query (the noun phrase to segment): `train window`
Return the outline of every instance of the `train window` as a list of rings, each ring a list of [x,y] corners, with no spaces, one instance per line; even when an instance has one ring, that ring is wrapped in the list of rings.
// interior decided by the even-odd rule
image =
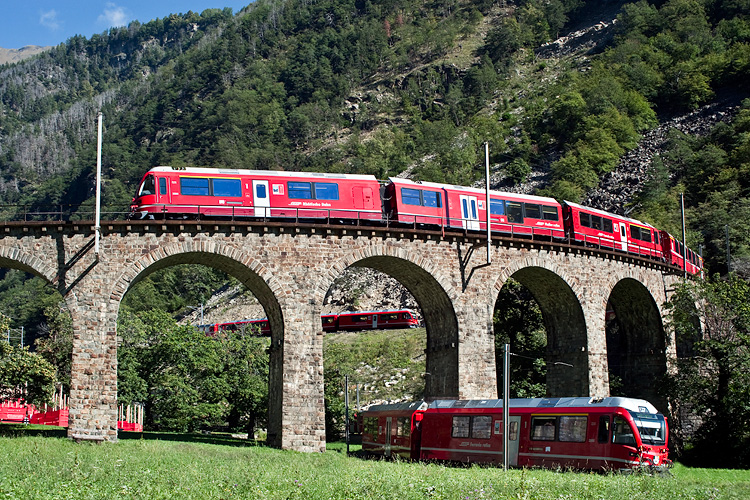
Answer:
[[[610,420],[610,416],[601,416],[599,421],[598,434],[598,443],[605,443],[609,442]]]
[[[453,419],[452,431],[451,436],[455,438],[469,438],[470,420],[470,416],[454,416]]]
[[[515,421],[511,421],[509,427],[509,441],[516,441],[518,440],[519,428],[519,422]]]
[[[586,227],[591,227],[590,215],[587,213],[579,212],[579,217],[580,225]]]
[[[180,177],[180,186],[181,194],[186,195],[210,196],[209,185],[209,178],[187,177]]]
[[[439,208],[441,205],[440,193],[433,191],[422,191],[423,201],[423,206]]]
[[[555,440],[557,417],[532,417],[531,430],[531,440],[551,441]]]
[[[621,444],[635,446],[636,444],[635,438],[631,427],[627,421],[623,417],[616,415],[614,419],[613,434],[613,444]]]
[[[240,197],[242,196],[240,179],[212,179],[212,193],[214,196],[233,197]]]
[[[593,229],[600,230],[602,229],[602,217],[594,215],[592,215],[591,218],[591,226]]]
[[[523,223],[524,218],[523,217],[522,204],[519,202],[506,202],[507,216],[509,222],[518,223]]]
[[[420,206],[421,202],[420,191],[415,189],[406,188],[402,188],[401,191],[402,200],[404,204]]]
[[[288,191],[288,197],[291,199],[312,199],[312,188],[310,182],[300,182],[290,181],[287,183]]]
[[[150,195],[154,194],[155,190],[155,183],[153,175],[148,175],[144,180],[139,193],[138,192],[138,196]]]
[[[559,214],[557,208],[552,206],[546,206],[542,205],[543,218],[544,220],[559,221]]]
[[[267,190],[266,185],[262,183],[258,183],[255,187],[256,188],[255,197],[261,199],[263,199],[267,198]]]
[[[398,318],[398,314],[393,313],[395,314],[390,314],[384,315],[384,319],[389,320],[397,320]]]
[[[472,416],[471,437],[475,439],[489,439],[491,436],[492,420],[492,416]]]
[[[409,437],[411,433],[410,418],[406,417],[398,417],[397,422],[397,435],[404,437]]]
[[[335,322],[335,318],[331,316],[329,316],[323,318],[323,322],[326,324],[332,324]]]
[[[630,228],[631,237],[638,240],[650,243],[651,241],[651,232],[649,229],[638,227],[640,226],[631,225]]]
[[[493,215],[505,215],[505,203],[503,200],[499,200],[491,199],[490,202],[490,213]]]
[[[525,216],[529,218],[536,219],[542,219],[541,206],[537,204],[533,204],[525,203]]]
[[[315,199],[324,200],[339,200],[339,193],[338,184],[333,183],[314,182],[315,194]]]
[[[363,433],[368,435],[377,437],[378,433],[379,433],[378,418],[374,417],[369,417],[364,419],[363,426]]]
[[[162,195],[166,195],[167,193],[167,185],[166,178],[159,178],[159,194]]]
[[[587,416],[561,416],[559,419],[559,441],[570,442],[586,442]]]
[[[603,218],[603,229],[605,232],[612,233],[614,232],[613,227],[613,221],[607,218]]]

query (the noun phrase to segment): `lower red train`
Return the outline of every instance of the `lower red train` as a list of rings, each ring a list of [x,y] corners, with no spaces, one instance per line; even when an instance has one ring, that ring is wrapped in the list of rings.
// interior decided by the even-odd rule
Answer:
[[[131,207],[131,217],[150,218],[227,217],[237,218],[332,219],[382,224],[427,225],[469,230],[486,231],[488,209],[492,231],[512,236],[550,238],[626,252],[661,260],[693,274],[702,273],[703,258],[684,246],[667,232],[637,220],[568,202],[558,203],[554,198],[490,191],[489,207],[484,191],[468,187],[392,178],[382,184],[373,176],[369,175],[167,167],[161,166],[150,169],[141,180]]]
[[[326,332],[370,330],[404,328],[415,328],[419,326],[419,321],[416,313],[407,309],[396,310],[351,312],[321,315],[322,330]],[[245,329],[254,328],[259,336],[271,336],[270,326],[267,318],[210,324],[197,326],[207,333],[215,333],[223,331],[235,331]]]
[[[645,400],[618,397],[596,398],[511,399],[509,407],[508,438],[508,462],[510,466],[607,470],[632,469],[644,466],[663,468],[671,466],[668,456],[668,427],[666,418]],[[502,400],[488,399],[484,400],[437,400],[429,404],[422,401],[374,406],[362,413],[362,448],[365,453],[390,457],[395,455],[406,459],[498,464],[503,464],[503,415]]]

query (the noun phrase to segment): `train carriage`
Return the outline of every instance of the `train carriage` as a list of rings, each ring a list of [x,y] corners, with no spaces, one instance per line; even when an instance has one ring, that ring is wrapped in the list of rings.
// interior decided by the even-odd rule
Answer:
[[[413,402],[381,405],[374,405],[360,415],[363,419],[362,430],[362,450],[368,454],[382,455],[388,457],[395,455],[407,459],[419,458],[420,422],[428,405],[422,401]]]
[[[674,265],[684,270],[693,275],[702,273],[703,267],[703,260],[701,256],[690,249],[685,247],[679,240],[666,231],[660,231],[661,236],[662,248],[663,253],[668,264]]]
[[[417,317],[412,311],[406,310],[394,310],[392,311],[371,311],[342,313],[338,314],[337,321],[337,331],[351,331],[373,329],[416,328],[419,323]]]
[[[407,179],[391,178],[385,192],[386,206],[384,210],[392,220],[409,224],[424,224],[487,231],[486,191],[473,188],[427,182],[415,182]],[[561,206],[554,198],[490,191],[490,224],[492,232],[501,232],[515,235],[552,237],[561,239],[565,237]]]
[[[650,225],[637,220],[584,206],[566,200],[563,204],[563,211],[569,240],[582,244],[631,253],[663,260],[663,254],[658,230]]]
[[[666,419],[646,400],[610,397],[606,398],[569,398],[511,399],[509,410],[508,461],[510,466],[605,470],[630,469],[642,466],[664,467],[669,465],[667,443],[668,429]],[[458,462],[503,464],[502,433],[502,400],[488,399],[484,400],[436,400],[426,408],[421,402],[413,403],[414,419],[418,430],[410,433],[408,441],[393,429],[394,417],[402,418],[403,405],[383,405],[369,409],[364,415],[365,430],[370,425],[371,434],[367,435],[368,452],[384,454],[389,445],[391,453],[398,449],[400,455],[416,459]],[[391,428],[382,429],[388,423],[386,417],[391,417]],[[379,423],[375,439],[375,422]]]
[[[150,169],[143,177],[131,207],[132,214],[142,217],[190,217],[194,216],[253,217],[273,217],[303,219],[324,218],[382,220],[382,211],[379,196],[380,185],[374,176],[364,175],[240,170],[201,168],[177,168],[161,166]]]

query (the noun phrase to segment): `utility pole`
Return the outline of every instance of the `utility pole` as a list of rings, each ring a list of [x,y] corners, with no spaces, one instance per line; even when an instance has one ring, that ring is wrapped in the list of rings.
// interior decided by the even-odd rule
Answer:
[[[490,179],[489,156],[489,149],[488,142],[485,142],[485,169],[486,191],[486,219],[487,241],[487,263],[491,265],[491,224],[490,201]]]
[[[95,232],[95,260],[99,259],[100,246],[100,223],[101,211],[100,207],[101,203],[101,178],[102,134],[103,114],[99,111],[98,118],[98,131],[97,154],[96,179],[96,195],[95,218],[95,224],[94,228]]]

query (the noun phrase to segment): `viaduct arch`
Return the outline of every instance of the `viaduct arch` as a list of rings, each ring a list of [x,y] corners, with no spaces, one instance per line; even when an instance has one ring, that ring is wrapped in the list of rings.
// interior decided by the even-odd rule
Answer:
[[[85,222],[7,223],[0,228],[0,266],[21,269],[46,279],[60,290],[71,312],[74,334],[68,437],[85,440],[117,440],[117,344],[116,323],[119,305],[129,287],[156,270],[176,264],[197,263],[221,269],[239,280],[255,294],[268,315],[271,331],[269,394],[269,444],[299,451],[325,450],[321,313],[323,298],[334,279],[350,266],[369,267],[393,276],[413,294],[423,311],[428,337],[426,395],[433,398],[497,398],[492,314],[501,285],[511,276],[528,287],[541,306],[549,335],[548,360],[574,364],[575,370],[548,371],[548,388],[552,396],[609,395],[608,363],[616,363],[643,396],[649,387],[635,369],[646,361],[662,373],[675,345],[662,326],[662,308],[677,277],[664,265],[624,254],[609,253],[553,242],[492,238],[492,264],[487,264],[483,238],[461,231],[432,231],[392,228],[222,221],[104,222],[99,255],[94,255],[93,224]],[[608,302],[615,313],[619,334],[605,335]]]

